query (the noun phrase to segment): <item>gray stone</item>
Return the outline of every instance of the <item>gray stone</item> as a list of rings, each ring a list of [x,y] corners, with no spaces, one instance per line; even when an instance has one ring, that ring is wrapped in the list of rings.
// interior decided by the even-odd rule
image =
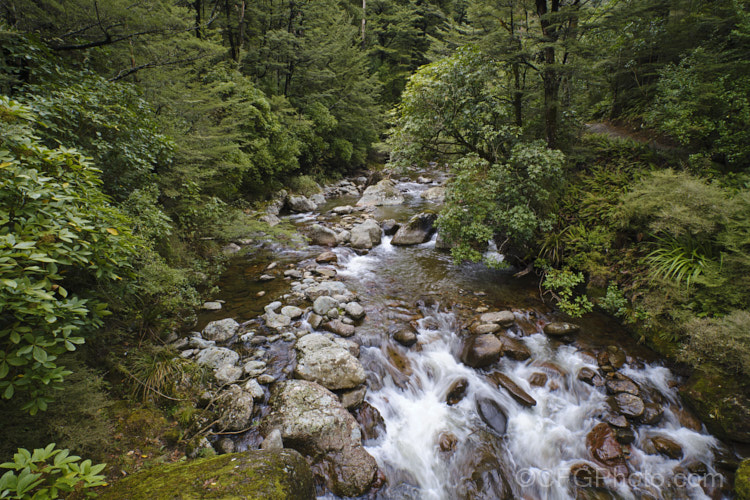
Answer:
[[[514,314],[510,311],[501,311],[497,312],[491,312],[485,313],[480,316],[480,322],[485,323],[493,323],[498,324],[503,327],[509,327],[515,322],[515,318]]]
[[[219,342],[225,342],[234,336],[240,326],[233,318],[227,318],[222,320],[210,322],[204,329],[202,333],[202,337],[209,340]]]
[[[262,222],[266,223],[268,226],[273,227],[281,223],[281,219],[276,215],[272,214],[267,214],[261,217],[258,219]]]
[[[348,389],[356,387],[364,383],[365,379],[365,371],[358,359],[347,350],[324,335],[313,333],[300,338],[295,346],[298,356],[297,364],[294,371],[296,378],[313,381],[331,390]]]
[[[202,308],[205,310],[212,311],[216,311],[221,310],[222,306],[223,305],[219,302],[215,301],[208,301],[203,304]]]
[[[291,319],[296,319],[302,316],[304,312],[301,308],[294,306],[284,306],[281,310],[281,314],[290,318]]]
[[[353,207],[349,205],[344,205],[346,206],[339,206],[332,209],[332,212],[338,215],[342,215],[351,214],[354,209]]]
[[[316,224],[310,228],[309,236],[312,244],[324,246],[337,246],[337,236],[336,232],[329,228]]]
[[[313,329],[318,329],[322,323],[323,319],[322,317],[314,313],[309,315],[307,320],[310,325]]]
[[[306,212],[314,211],[317,207],[316,203],[304,196],[296,195],[290,195],[287,199],[287,204],[290,210],[290,211],[299,213]]]
[[[274,429],[266,436],[261,444],[261,449],[266,450],[279,450],[283,449],[283,441],[280,429]]]
[[[215,342],[206,340],[201,337],[199,333],[197,333],[193,336],[188,339],[188,344],[191,348],[198,349],[207,349],[215,346]]]
[[[397,205],[404,203],[404,197],[395,187],[395,182],[389,179],[384,179],[379,182],[366,188],[362,196],[356,205],[361,207],[366,206]]]
[[[216,370],[226,365],[234,365],[239,361],[240,357],[238,353],[230,349],[221,347],[210,347],[200,351],[197,356],[195,361],[199,364],[208,366]]]
[[[351,237],[351,235],[350,231],[346,230],[341,230],[343,231],[338,232],[336,236],[336,240],[338,244],[344,244],[350,241]]]
[[[361,387],[357,388],[344,392],[339,395],[340,400],[343,406],[349,410],[355,409],[361,405],[364,401],[367,391],[366,385]]]
[[[579,326],[570,323],[560,322],[553,322],[544,326],[543,330],[546,335],[553,336],[563,336],[572,334],[576,333],[580,330]]]
[[[341,295],[345,297],[350,297],[348,301],[354,298],[353,294],[347,289],[343,282],[336,281],[325,281],[310,287],[305,290],[305,295],[309,300],[313,301],[321,296],[328,296]]]
[[[424,199],[437,202],[443,202],[445,199],[445,187],[432,187],[421,193],[421,197]]]
[[[369,249],[381,243],[381,227],[373,220],[368,218],[368,220],[353,227],[351,231],[350,243],[353,248],[365,249]]]
[[[391,236],[395,234],[400,227],[400,223],[399,225],[396,220],[392,219],[387,219],[382,222],[381,225],[383,232],[386,236]]]
[[[317,315],[325,316],[332,309],[339,308],[339,302],[331,297],[329,296],[323,295],[316,298],[313,304],[313,310]]]
[[[229,255],[238,253],[241,249],[242,248],[238,245],[234,243],[231,243],[221,248],[222,253]]]
[[[334,320],[324,323],[322,327],[325,330],[334,333],[343,337],[352,337],[355,333],[355,327],[344,323],[338,319],[334,319]]]
[[[245,374],[250,377],[257,377],[264,373],[267,366],[265,362],[257,360],[251,360],[246,363],[243,367]]]
[[[244,391],[252,395],[254,400],[260,400],[264,399],[265,395],[264,391],[257,379],[251,379],[245,383],[243,387]]]
[[[265,312],[269,313],[270,312],[274,312],[283,305],[280,301],[274,301],[264,307]]]
[[[273,329],[278,331],[283,329],[291,324],[291,319],[287,316],[279,314],[269,312],[262,316],[265,321],[268,328]]]
[[[253,397],[248,393],[244,391],[237,385],[231,385],[220,393],[217,397],[216,402],[216,406],[218,409],[219,417],[216,426],[223,431],[239,431],[248,428],[251,420],[253,409]]]
[[[337,496],[356,497],[368,491],[375,477],[377,470],[377,464],[373,457],[366,452],[361,443],[362,436],[359,425],[352,415],[343,407],[336,396],[318,384],[299,380],[281,382],[275,386],[270,403],[272,410],[262,423],[261,429],[267,435],[273,429],[280,429],[284,443],[305,453],[325,474],[328,488]]]
[[[423,212],[412,217],[408,223],[399,228],[391,242],[392,245],[403,245],[401,246],[421,244],[428,241],[435,231],[434,224],[437,219],[436,213]]]
[[[466,341],[463,349],[461,359],[467,365],[476,368],[480,368],[488,366],[498,361],[501,355],[503,346],[500,340],[492,334],[484,334],[471,337]]]
[[[346,314],[355,319],[362,319],[366,314],[364,309],[359,303],[355,302],[350,302],[346,304],[345,309]]]
[[[243,373],[243,369],[237,366],[231,365],[224,365],[214,371],[214,376],[217,382],[221,385],[231,384],[235,382],[241,378]]]

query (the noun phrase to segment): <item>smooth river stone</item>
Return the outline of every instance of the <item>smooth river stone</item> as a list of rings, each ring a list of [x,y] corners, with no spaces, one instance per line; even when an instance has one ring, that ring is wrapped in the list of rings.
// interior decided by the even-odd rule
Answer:
[[[608,401],[613,410],[629,418],[638,418],[644,413],[645,407],[644,403],[642,399],[629,393],[620,393],[609,398]]]
[[[480,368],[488,366],[498,361],[502,352],[503,344],[498,338],[491,334],[485,334],[469,338],[465,343],[461,358],[466,365],[476,368]]]
[[[510,311],[501,311],[497,312],[491,312],[485,313],[480,316],[480,323],[493,323],[498,324],[505,327],[509,327],[515,322],[515,318],[514,314]]]
[[[499,372],[495,372],[489,375],[490,380],[495,383],[496,386],[502,387],[521,405],[529,407],[534,406],[537,404],[536,400],[521,388],[511,378],[504,374]]]
[[[507,417],[503,408],[494,400],[487,398],[479,398],[477,401],[477,409],[480,416],[487,425],[501,436],[505,434],[507,426]]]
[[[563,322],[553,322],[545,325],[543,329],[544,333],[550,336],[561,336],[570,335],[576,333],[580,330],[580,326],[569,323]]]

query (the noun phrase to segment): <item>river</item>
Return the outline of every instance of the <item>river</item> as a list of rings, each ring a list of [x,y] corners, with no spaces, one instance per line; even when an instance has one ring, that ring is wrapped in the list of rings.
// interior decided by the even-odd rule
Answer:
[[[541,330],[548,322],[568,320],[540,299],[536,276],[514,278],[512,272],[493,270],[479,264],[454,265],[448,253],[435,250],[435,239],[417,246],[395,247],[387,235],[380,244],[364,255],[344,246],[336,247],[338,278],[358,295],[368,314],[354,337],[361,346],[360,359],[367,372],[367,404],[376,409],[383,419],[374,431],[365,431],[365,449],[375,458],[387,482],[365,498],[430,500],[515,498],[534,499],[621,498],[626,499],[725,498],[719,486],[724,479],[715,463],[725,447],[682,406],[677,390],[681,381],[650,350],[639,344],[611,318],[595,312],[575,322],[582,328],[572,339],[547,337]],[[286,283],[260,284],[247,279],[261,271],[271,257],[282,265],[307,260],[326,249],[319,247],[295,249],[272,246],[255,253],[252,259],[237,259],[220,284],[226,304],[221,316],[231,313],[240,320],[255,317],[274,296],[285,292]],[[505,334],[523,343],[532,356],[520,361],[505,357],[491,367],[475,370],[460,361],[469,322],[484,311],[512,311],[515,321]],[[616,371],[637,385],[639,398],[664,412],[652,422],[614,418],[608,400],[612,394],[579,378],[582,368],[601,373],[597,357],[609,349],[626,362]],[[403,205],[377,208],[373,214],[378,221],[392,218],[404,223],[412,214],[437,207],[419,196],[429,185],[403,179],[396,185],[406,196]],[[504,374],[537,403],[525,406],[497,385],[497,372]],[[417,332],[417,344],[408,348],[393,340],[392,333],[410,326]],[[278,348],[275,376],[289,376],[290,356]],[[591,481],[591,470],[601,472],[596,487],[575,487],[571,481],[571,469],[579,471],[578,480]],[[459,400],[447,404],[447,396],[456,383],[466,388]],[[355,204],[356,197],[330,200],[320,213],[339,205]],[[292,220],[302,228],[314,220],[315,214],[293,215]],[[243,441],[245,446],[256,446],[260,439],[250,433]],[[261,288],[269,294],[263,300],[256,297]],[[330,492],[321,491],[322,498],[334,498]],[[203,322],[216,318],[206,313]],[[606,435],[614,428],[618,436]]]

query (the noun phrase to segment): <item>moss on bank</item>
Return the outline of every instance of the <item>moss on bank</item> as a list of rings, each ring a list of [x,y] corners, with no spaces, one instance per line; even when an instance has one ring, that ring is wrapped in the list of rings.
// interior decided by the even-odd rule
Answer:
[[[750,500],[750,459],[746,459],[741,464],[737,471],[735,478],[735,491],[738,500]]]
[[[278,451],[256,450],[201,459],[185,463],[179,463],[157,466],[122,479],[100,494],[101,499],[149,500],[154,499],[203,499],[296,500],[313,499],[315,495],[312,473],[304,458],[294,450]]]

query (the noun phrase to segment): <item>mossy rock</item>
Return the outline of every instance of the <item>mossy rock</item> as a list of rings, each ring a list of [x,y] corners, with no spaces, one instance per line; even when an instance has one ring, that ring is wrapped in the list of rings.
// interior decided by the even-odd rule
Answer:
[[[735,491],[738,500],[750,500],[750,459],[745,459],[740,465],[736,473],[735,480]]]
[[[695,371],[686,384],[680,391],[683,398],[705,424],[711,432],[723,438],[744,443],[750,443],[750,400],[747,395],[749,391],[747,385],[742,383],[737,377],[731,377],[717,368],[709,365],[704,365]]]
[[[186,462],[157,466],[122,479],[109,488],[101,492],[100,499],[150,500],[159,499],[189,500],[194,499],[302,500],[316,498],[312,473],[305,459],[297,451],[285,449],[279,451],[253,450],[241,453],[229,454]]]

